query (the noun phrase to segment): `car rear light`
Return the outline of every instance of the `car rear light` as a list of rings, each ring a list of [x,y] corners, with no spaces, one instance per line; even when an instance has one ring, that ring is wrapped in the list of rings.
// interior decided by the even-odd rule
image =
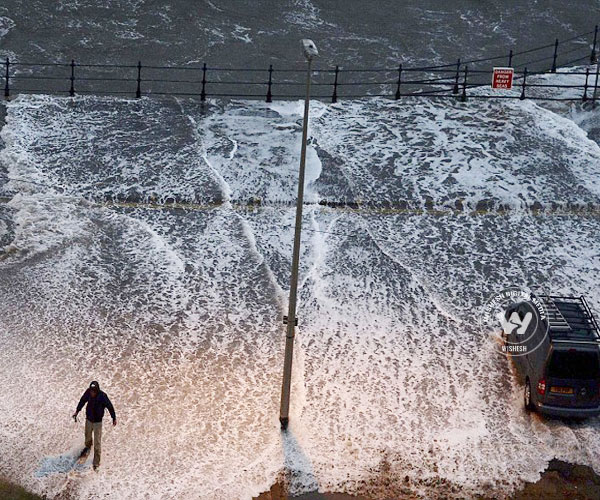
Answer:
[[[537,386],[537,391],[540,395],[544,395],[546,390],[546,386],[545,379],[540,379]]]

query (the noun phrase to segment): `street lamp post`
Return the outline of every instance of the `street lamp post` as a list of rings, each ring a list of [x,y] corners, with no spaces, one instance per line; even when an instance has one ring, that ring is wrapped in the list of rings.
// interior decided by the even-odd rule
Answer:
[[[289,411],[291,380],[294,338],[296,323],[296,306],[300,249],[305,170],[307,139],[307,132],[309,115],[311,72],[312,59],[319,54],[316,47],[312,40],[302,39],[304,55],[307,61],[307,70],[306,93],[304,110],[303,127],[297,201],[293,253],[286,335],[286,340],[284,360],[284,366],[280,412],[280,421],[282,429],[287,429],[289,418]]]

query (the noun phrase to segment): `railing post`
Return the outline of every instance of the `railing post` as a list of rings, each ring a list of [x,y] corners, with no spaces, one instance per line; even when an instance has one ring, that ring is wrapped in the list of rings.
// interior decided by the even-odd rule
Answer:
[[[522,90],[520,98],[522,100],[526,99],[525,98],[526,81],[527,75],[527,67],[524,68],[522,87]]]
[[[513,52],[512,48],[509,52],[508,63],[508,67],[512,67]]]
[[[266,102],[271,104],[272,100],[272,94],[271,90],[272,84],[272,78],[273,68],[272,64],[270,64],[269,69],[269,73],[268,88],[266,98]]]
[[[74,97],[75,93],[74,85],[75,75],[74,76],[75,70],[75,62],[72,58],[71,65],[70,88],[69,93],[70,97]]]
[[[582,102],[586,102],[588,98],[587,96],[588,84],[589,72],[589,68],[586,68],[585,81],[584,88],[584,92],[582,98]]]
[[[141,98],[141,67],[142,69],[141,61],[138,61],[137,72],[137,81],[136,98]]]
[[[461,98],[460,97],[461,102],[465,102],[467,99],[466,91],[467,87],[468,70],[468,66],[465,66],[464,72],[464,76],[462,93]]]
[[[201,88],[201,100],[203,103],[206,99],[206,94],[205,90],[206,82],[206,76],[207,66],[205,62],[203,65],[202,90]]]
[[[398,72],[397,89],[395,95],[395,100],[399,100],[401,96],[400,88],[401,90],[401,80],[403,67],[401,63],[398,68]]]
[[[598,85],[600,72],[600,64],[598,64],[596,70],[595,80],[593,96],[592,103],[592,109],[594,109],[596,105],[596,101]]]
[[[337,87],[338,83],[339,67],[340,66],[336,65],[335,70],[335,75],[333,87],[332,101],[330,102],[335,103],[337,102]]]
[[[10,64],[9,57],[7,57],[5,63],[5,82],[4,95],[5,99],[8,99],[10,95],[9,76],[9,70]]]
[[[453,94],[458,94],[459,92],[459,82],[460,62],[460,57],[457,61],[456,68],[455,82],[453,90]]]
[[[597,61],[596,47],[597,45],[598,25],[596,25],[594,30],[594,34],[593,45],[590,58],[590,64],[595,64]]]
[[[556,73],[557,65],[557,56],[559,40],[557,38],[555,41],[554,52],[553,61],[551,71],[552,73]]]

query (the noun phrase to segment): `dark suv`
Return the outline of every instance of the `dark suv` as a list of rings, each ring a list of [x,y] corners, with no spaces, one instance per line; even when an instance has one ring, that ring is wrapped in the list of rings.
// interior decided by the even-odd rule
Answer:
[[[568,417],[584,417],[600,415],[600,331],[593,315],[584,297],[532,296],[532,300],[511,305],[504,313],[509,332],[505,327],[505,351],[510,352],[519,373],[524,381],[524,402],[527,410],[536,410],[546,414]],[[538,309],[539,313],[534,321],[530,321]]]

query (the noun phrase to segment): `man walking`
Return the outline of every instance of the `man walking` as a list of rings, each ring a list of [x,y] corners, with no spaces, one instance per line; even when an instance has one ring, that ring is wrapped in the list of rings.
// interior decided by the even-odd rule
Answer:
[[[93,467],[95,471],[100,466],[101,450],[102,428],[102,421],[105,409],[108,409],[113,421],[113,426],[117,425],[115,410],[106,393],[100,390],[98,381],[92,381],[89,387],[84,393],[79,402],[76,411],[72,418],[76,420],[78,414],[86,403],[85,442],[85,447],[81,454],[81,457],[87,457],[92,446],[92,432],[93,434],[93,444],[94,450]]]

